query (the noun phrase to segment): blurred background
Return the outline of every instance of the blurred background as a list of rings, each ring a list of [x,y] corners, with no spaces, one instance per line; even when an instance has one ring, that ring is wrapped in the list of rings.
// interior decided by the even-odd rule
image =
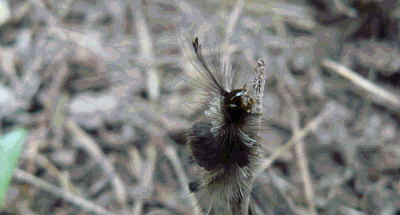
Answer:
[[[194,164],[185,148],[187,131],[196,119],[198,91],[185,80],[198,74],[188,59],[195,57],[189,43],[195,36],[218,47],[226,54],[239,53],[252,68],[260,57],[267,59],[267,80],[264,98],[263,128],[260,134],[267,154],[273,154],[288,141],[297,141],[296,145],[273,159],[272,166],[261,173],[254,185],[252,201],[256,204],[256,214],[400,214],[400,147],[397,137],[399,130],[400,85],[399,6],[398,1],[366,0],[302,0],[298,1],[228,0],[217,1],[145,0],[138,1],[102,0],[0,0],[0,102],[1,134],[22,126],[29,130],[29,136],[0,214],[192,214],[187,184],[193,185],[200,176],[191,168]]]

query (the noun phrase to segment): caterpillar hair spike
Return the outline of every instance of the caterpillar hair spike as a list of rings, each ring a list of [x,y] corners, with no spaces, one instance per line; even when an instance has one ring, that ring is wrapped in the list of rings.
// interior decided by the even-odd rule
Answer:
[[[205,93],[204,97],[201,101],[201,105],[205,108],[204,115],[190,128],[187,145],[191,155],[202,171],[201,179],[198,185],[198,191],[195,195],[202,214],[230,214],[239,215],[255,214],[249,207],[250,195],[253,181],[258,174],[264,155],[258,134],[262,107],[262,99],[265,81],[265,69],[266,63],[264,59],[259,60],[252,75],[254,77],[252,85],[244,76],[249,73],[239,66],[233,67],[237,60],[233,61],[219,60],[217,54],[210,53],[212,64],[210,68],[202,52],[202,47],[197,36],[191,43],[201,68],[195,67],[200,74],[199,85]],[[253,86],[252,90],[247,88],[247,86]]]

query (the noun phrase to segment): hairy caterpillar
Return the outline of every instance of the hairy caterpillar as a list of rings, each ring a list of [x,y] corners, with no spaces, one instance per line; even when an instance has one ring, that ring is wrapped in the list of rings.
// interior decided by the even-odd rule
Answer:
[[[254,73],[253,89],[247,89],[249,77],[246,72],[239,66],[233,67],[233,61],[226,62],[221,61],[216,54],[211,54],[211,61],[207,62],[203,54],[197,37],[191,42],[198,61],[203,68],[196,68],[201,75],[200,86],[205,93],[202,104],[205,110],[204,115],[190,129],[187,145],[190,152],[196,162],[202,169],[202,178],[199,183],[196,196],[201,206],[202,213],[209,214],[251,214],[255,213],[249,208],[250,195],[253,181],[258,173],[258,169],[263,159],[263,154],[258,134],[265,78],[265,59],[260,59]]]

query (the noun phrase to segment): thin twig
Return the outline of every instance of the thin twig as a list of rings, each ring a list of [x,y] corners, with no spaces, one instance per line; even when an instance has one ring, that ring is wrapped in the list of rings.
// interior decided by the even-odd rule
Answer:
[[[71,192],[70,191],[59,188],[47,182],[32,175],[25,171],[18,168],[16,168],[14,172],[14,178],[21,181],[29,183],[35,186],[39,187],[56,195],[62,197],[66,200],[71,202],[79,206],[88,211],[92,211],[97,213],[100,214],[104,214],[111,215],[114,213],[109,212],[100,206],[90,201],[79,196],[75,195]]]
[[[145,18],[139,8],[135,13],[137,22],[138,34],[140,47],[141,59],[144,60],[147,65],[147,78],[146,82],[149,92],[149,96],[153,101],[158,99],[160,90],[160,73],[156,71],[153,67],[156,61],[154,52],[152,38],[150,34],[149,30],[146,24]]]
[[[84,149],[88,151],[91,156],[93,157],[103,170],[108,177],[113,186],[116,198],[121,205],[125,207],[127,200],[127,195],[125,191],[126,189],[124,184],[120,176],[116,174],[113,166],[106,156],[104,155],[102,151],[96,143],[75,124],[72,120],[68,120],[66,124],[68,127],[76,137],[78,141]]]
[[[151,195],[153,188],[153,183],[155,164],[157,156],[157,151],[155,147],[158,137],[151,139],[149,146],[146,150],[146,154],[148,159],[146,161],[141,158],[139,152],[133,147],[129,151],[131,171],[133,171],[136,177],[140,178],[139,186],[134,189],[133,192],[129,192],[130,196],[135,199],[135,204],[133,208],[132,207],[133,214],[138,215],[142,213],[142,208],[144,200]]]
[[[227,21],[228,21],[226,25],[225,32],[226,32],[225,39],[224,43],[228,44],[229,42],[229,41],[234,33],[235,27],[243,10],[245,4],[245,0],[238,0],[236,3],[234,8]]]
[[[301,173],[307,201],[308,201],[310,212],[313,214],[317,214],[315,208],[315,204],[313,200],[314,198],[314,191],[311,178],[309,171],[307,157],[305,151],[305,143],[301,138],[298,143],[295,147],[296,155],[297,155],[298,163]],[[290,109],[290,118],[295,137],[300,130],[300,125],[299,121],[300,115],[298,111],[295,107],[293,103],[293,99],[290,93],[286,89],[284,84],[280,88],[284,99],[288,105]]]
[[[264,170],[270,167],[275,160],[282,154],[287,151],[290,147],[299,142],[307,135],[309,131],[315,131],[323,121],[327,119],[332,117],[337,114],[342,115],[346,114],[342,112],[339,111],[337,107],[338,106],[336,102],[328,102],[320,115],[316,117],[310,122],[302,129],[295,133],[295,134],[285,145],[281,147],[277,150],[269,157],[266,159],[260,169]]]
[[[323,59],[322,61],[322,65],[331,69],[337,73],[347,78],[351,81],[356,85],[366,90],[376,97],[373,98],[379,102],[383,102],[382,101],[388,102],[396,107],[400,107],[400,97],[387,89],[380,87],[366,79],[361,76],[355,72],[344,66],[340,64],[329,59]]]
[[[29,158],[28,161],[35,161],[37,165],[39,165],[46,168],[51,175],[59,180],[63,187],[69,190],[70,192],[83,197],[83,196],[79,190],[73,185],[71,181],[64,181],[62,180],[63,174],[44,156],[40,154],[38,154],[33,158]],[[33,170],[29,171],[27,172],[33,172]]]
[[[37,214],[33,212],[29,207],[29,200],[19,200],[19,202],[18,200],[16,204],[20,207],[17,207],[17,211],[21,214],[28,215],[35,215]]]
[[[169,145],[165,146],[165,153],[169,159],[172,163],[173,167],[174,167],[178,174],[178,177],[180,181],[183,186],[184,194],[189,201],[191,205],[192,209],[192,213],[196,215],[202,214],[200,209],[197,203],[196,198],[194,195],[192,195],[188,187],[189,181],[183,171],[179,171],[183,169],[183,168],[180,163],[180,162],[176,153],[176,149],[174,149],[172,145]]]

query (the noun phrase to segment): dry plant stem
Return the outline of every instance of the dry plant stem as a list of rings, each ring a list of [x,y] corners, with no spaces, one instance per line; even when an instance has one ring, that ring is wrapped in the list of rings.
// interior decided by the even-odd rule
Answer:
[[[60,173],[56,167],[44,156],[40,154],[39,154],[35,156],[33,160],[38,164],[46,168],[46,169],[50,171],[48,172],[57,178],[63,186],[63,187],[68,188],[68,190],[72,193],[76,195],[82,196],[78,189],[72,184],[70,180],[69,179],[66,183],[60,179],[62,179],[62,173]]]
[[[310,174],[308,170],[308,162],[307,157],[305,151],[305,142],[301,139],[295,147],[295,149],[303,181],[303,184],[305,188],[306,197],[309,207],[311,214],[318,214],[315,210],[315,204],[313,200],[314,198],[314,191]],[[300,131],[299,120],[300,117],[298,112],[293,103],[293,99],[290,93],[286,90],[285,85],[282,84],[280,88],[284,98],[290,109],[290,118],[293,130],[295,135]]]
[[[105,214],[110,215],[114,213],[109,212],[100,206],[93,203],[79,196],[77,196],[70,192],[70,191],[59,188],[53,185],[30,174],[29,173],[18,168],[16,168],[14,172],[14,178],[21,181],[29,183],[35,186],[39,187],[56,195],[62,197],[66,200],[71,202],[83,208],[88,211],[93,211],[99,214]]]
[[[116,198],[120,204],[124,207],[126,206],[127,197],[125,185],[119,175],[115,173],[114,167],[103,153],[97,144],[75,124],[72,120],[68,120],[66,124],[71,131],[76,137],[78,141],[84,149],[88,151],[90,155],[94,157],[94,158],[100,165],[104,172],[108,177],[113,186]]]
[[[34,213],[30,210],[29,206],[29,202],[31,201],[27,200],[21,200],[16,203],[19,207],[18,206],[17,211],[20,213],[18,214],[31,215],[36,215],[36,213]]]
[[[333,4],[335,11],[338,11],[336,12],[341,13],[347,15],[349,17],[354,18],[358,16],[357,11],[353,8],[350,7],[346,5],[340,0],[333,0],[331,4]]]
[[[295,186],[290,184],[284,179],[278,176],[278,175],[274,170],[270,170],[269,173],[274,184],[277,185],[278,191],[283,197],[286,201],[289,206],[289,207],[295,214],[302,215],[307,215],[311,214],[309,209],[304,208],[303,206],[297,202],[295,197],[294,199],[290,194],[292,192],[297,192],[299,191]],[[289,186],[279,186],[281,184],[285,184]],[[329,213],[327,214],[331,214],[333,213]]]
[[[238,20],[243,9],[245,4],[245,0],[238,0],[236,3],[234,8],[229,18],[228,22],[226,26],[226,41],[228,41],[230,39],[234,32],[234,29]]]
[[[147,199],[151,194],[153,189],[152,187],[153,183],[154,173],[155,164],[157,156],[157,151],[155,147],[159,141],[159,137],[152,137],[149,145],[146,150],[146,155],[148,159],[146,160],[141,159],[139,152],[132,148],[129,153],[130,159],[132,160],[131,167],[138,172],[135,172],[136,177],[141,178],[138,186],[134,188],[134,190],[130,192],[127,190],[130,196],[135,199],[135,204],[132,209],[132,214],[136,214],[138,215],[142,214],[142,211],[144,199]]]
[[[377,98],[374,98],[379,101],[377,102],[383,102],[378,99],[378,98],[382,98],[389,103],[395,106],[395,107],[399,107],[400,105],[400,97],[397,95],[393,93],[388,90],[378,86],[359,75],[353,71],[344,66],[329,59],[323,59],[322,61],[322,65],[331,69],[337,73],[349,79],[350,80],[355,84],[360,87],[366,90],[376,96]]]
[[[52,14],[47,10],[44,2],[40,0],[31,0],[32,4],[34,5],[36,10],[38,10],[38,14],[40,14],[45,17],[46,20],[48,20],[48,22],[50,25],[50,27],[54,27],[58,25],[58,21],[53,14]]]
[[[135,204],[133,208],[133,213],[131,214],[138,215],[142,214],[143,203],[142,199],[139,199]]]
[[[62,87],[62,83],[65,83],[65,80],[68,76],[68,69],[66,64],[60,62],[61,67],[56,67],[53,69],[58,71],[53,76],[54,80],[51,85],[49,90],[46,93],[42,94],[41,98],[46,105],[46,108],[51,116],[49,116],[49,120],[51,118],[50,129],[52,129],[56,136],[51,143],[56,147],[61,147],[62,131],[64,127],[64,122],[65,118],[62,113],[64,109],[65,105],[70,99],[66,96],[60,93]],[[53,70],[52,68],[48,70]]]
[[[310,122],[302,129],[295,133],[293,137],[283,146],[274,152],[271,156],[266,159],[260,169],[264,170],[270,167],[273,162],[283,153],[296,143],[299,143],[308,133],[310,131],[316,130],[323,121],[335,112],[335,107],[334,102],[329,102],[326,106],[324,111]]]
[[[303,181],[303,184],[305,188],[306,197],[309,207],[311,213],[316,215],[317,214],[318,214],[316,210],[315,211],[314,195],[314,191],[311,177],[309,171],[309,166],[306,153],[305,150],[305,145],[303,140],[301,140],[299,144],[296,144],[295,148],[302,177]],[[300,131],[298,121],[298,117],[296,125],[298,126],[293,126],[294,132],[296,133]],[[297,114],[293,114],[298,116],[298,112]]]
[[[183,185],[183,189],[185,193],[186,199],[190,200],[190,205],[192,209],[192,213],[196,215],[201,214],[201,210],[198,206],[196,198],[190,191],[188,186],[189,182],[189,181],[183,171],[179,171],[177,170],[182,170],[183,168],[180,163],[179,159],[176,153],[176,149],[169,145],[168,144],[165,148],[165,153],[172,163],[173,167],[174,167],[178,174],[178,177],[180,181]]]
[[[258,114],[262,114],[262,104],[264,91],[265,81],[266,76],[265,73],[266,66],[266,62],[264,58],[261,58],[261,59],[257,61],[257,64],[254,70],[254,77],[253,90],[253,97],[255,100],[254,112]],[[232,205],[232,210],[233,214],[241,215],[246,214],[248,214],[249,207],[252,187],[253,182],[256,175],[254,175],[249,186],[249,188],[244,190],[243,197],[241,202],[240,205]],[[261,123],[260,119],[259,121],[259,125]]]
[[[257,61],[257,66],[255,67],[254,74],[253,94],[253,98],[255,98],[255,104],[256,102],[255,109],[255,113],[260,113],[262,112],[263,98],[263,91],[264,93],[266,75],[265,72],[266,66],[266,62],[264,58],[261,59]]]
[[[153,67],[154,63],[156,62],[153,49],[153,45],[152,38],[148,29],[146,23],[145,19],[140,10],[138,10],[134,13],[136,14],[137,26],[139,30],[138,33],[140,47],[141,57],[146,63],[148,65],[147,70],[147,79],[146,81],[150,99],[153,101],[157,100],[159,96],[160,80],[160,73],[156,71]]]
[[[222,46],[225,46],[226,43],[227,47],[229,45],[229,41],[231,38],[234,32],[234,29],[238,20],[243,9],[245,4],[245,0],[238,0],[236,3],[234,8],[232,12],[229,17],[228,21],[226,25],[226,32],[225,39],[223,43],[224,45]]]

